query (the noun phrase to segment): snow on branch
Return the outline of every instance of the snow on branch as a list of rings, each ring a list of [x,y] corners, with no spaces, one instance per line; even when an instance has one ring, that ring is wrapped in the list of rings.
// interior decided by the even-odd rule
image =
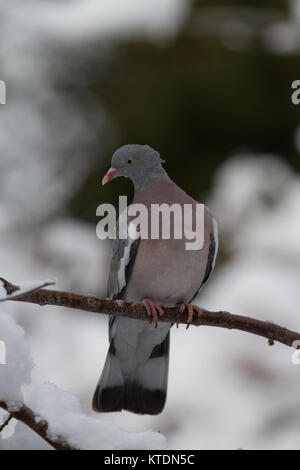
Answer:
[[[0,407],[9,413],[9,417],[1,427],[1,431],[7,423],[12,417],[24,423],[41,437],[56,450],[77,450],[70,446],[66,441],[61,438],[54,439],[49,437],[48,432],[48,422],[44,419],[38,416],[28,407],[24,404],[21,404],[17,409],[14,407],[9,407],[6,402],[0,401]]]
[[[93,313],[104,314],[115,316],[120,316],[149,321],[149,317],[143,304],[141,303],[132,303],[118,300],[102,299],[92,296],[87,296],[66,292],[44,289],[47,285],[55,283],[52,281],[45,281],[39,285],[40,280],[33,282],[31,288],[26,289],[26,285],[16,286],[1,278],[0,279],[0,286],[2,284],[7,292],[7,296],[1,300],[12,300],[37,304],[41,306],[52,305],[81,310]],[[235,329],[263,337],[267,339],[271,345],[276,341],[293,348],[294,342],[299,342],[300,338],[300,333],[285,328],[271,322],[258,320],[253,318],[229,313],[225,311],[218,311],[214,312],[203,309],[203,315],[199,317],[194,318],[191,324],[195,326],[204,326],[219,327],[227,329]],[[186,312],[181,313],[177,307],[171,308],[164,307],[164,315],[159,317],[159,321],[166,322],[188,324]]]
[[[123,430],[113,423],[100,418],[87,415],[82,411],[78,398],[69,392],[63,391],[53,384],[46,383],[35,386],[26,404],[22,401],[8,403],[0,398],[0,407],[9,412],[11,416],[25,425],[34,432],[28,434],[25,430],[21,431],[21,438],[22,446],[26,445],[26,449],[45,450],[51,447],[57,450],[104,450],[109,449],[114,450],[118,449],[129,450],[164,450],[167,446],[166,439],[161,433],[152,431],[136,432],[131,432]],[[0,441],[0,449],[16,450],[19,446],[18,433],[14,442],[14,436],[2,440],[3,448]],[[8,421],[7,419],[0,428],[3,429]]]

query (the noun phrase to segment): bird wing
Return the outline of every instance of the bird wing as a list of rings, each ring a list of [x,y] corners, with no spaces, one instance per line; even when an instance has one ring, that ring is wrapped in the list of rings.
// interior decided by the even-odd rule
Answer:
[[[108,282],[107,293],[108,298],[113,299],[122,298],[128,282],[134,263],[140,241],[140,236],[134,237],[136,238],[131,237],[127,226],[127,238],[123,239],[119,238],[119,220],[117,226],[117,237],[113,243],[111,262]]]
[[[111,299],[120,299],[124,295],[132,270],[140,241],[140,235],[134,238],[130,237],[130,233],[127,225],[127,238],[119,238],[119,232],[120,222],[118,219],[116,233],[117,235],[113,242],[112,253],[110,267],[107,290],[107,297]],[[111,342],[112,330],[113,324],[115,320],[115,316],[109,316],[109,339]]]
[[[209,235],[210,241],[208,253],[206,269],[205,273],[200,289],[201,289],[204,285],[209,279],[214,269],[217,254],[218,250],[218,225],[215,218],[212,216],[210,212],[209,211],[208,216],[211,218],[213,226],[213,230],[211,231]]]
[[[212,224],[212,228],[209,232],[209,239],[210,241],[208,246],[207,257],[206,267],[203,279],[200,286],[198,290],[195,294],[190,301],[190,303],[196,298],[202,288],[208,281],[214,269],[217,255],[219,242],[218,239],[218,225],[216,219],[212,215],[209,209],[207,208],[207,215],[211,220]],[[207,226],[205,223],[205,230]]]

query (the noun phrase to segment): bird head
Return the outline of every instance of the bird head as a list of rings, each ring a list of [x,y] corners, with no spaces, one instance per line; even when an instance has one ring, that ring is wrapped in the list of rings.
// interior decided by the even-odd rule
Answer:
[[[147,145],[130,144],[121,147],[112,155],[111,167],[103,178],[102,183],[103,185],[115,178],[121,176],[129,178],[132,180],[136,187],[142,186],[142,184],[146,184],[152,177],[158,173],[165,173],[161,164],[165,161],[160,158],[160,154],[158,152]]]

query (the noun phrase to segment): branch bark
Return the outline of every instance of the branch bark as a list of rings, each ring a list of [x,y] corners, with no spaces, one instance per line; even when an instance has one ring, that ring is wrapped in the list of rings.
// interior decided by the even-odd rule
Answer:
[[[0,407],[6,411],[9,412],[12,417],[22,422],[28,426],[56,450],[75,450],[62,438],[52,439],[48,434],[48,422],[42,418],[35,415],[35,414],[30,408],[23,404],[16,410],[14,409],[10,409],[8,405],[4,402],[0,400]]]
[[[20,297],[7,300],[37,304],[41,306],[50,305],[76,309],[93,313],[120,316],[149,321],[149,317],[143,304],[141,303],[133,303],[117,300],[102,299],[92,296],[79,295],[72,293],[46,289],[43,288]],[[270,322],[258,320],[250,317],[232,314],[225,311],[210,311],[203,309],[203,315],[199,317],[194,318],[191,324],[195,326],[203,326],[218,327],[239,330],[266,338],[271,346],[276,341],[288,346],[292,347],[295,341],[300,341],[300,333],[293,331]],[[168,308],[164,307],[164,315],[159,317],[159,321],[188,325],[187,316],[185,312],[181,313],[178,308]],[[15,286],[5,280],[5,288],[9,293],[19,288]]]

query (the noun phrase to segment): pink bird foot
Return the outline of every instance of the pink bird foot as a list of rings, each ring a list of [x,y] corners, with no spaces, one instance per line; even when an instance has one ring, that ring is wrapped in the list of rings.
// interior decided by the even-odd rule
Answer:
[[[187,323],[188,321],[187,330],[189,326],[193,319],[194,313],[196,312],[199,319],[203,314],[203,310],[199,307],[195,305],[183,303],[181,303],[179,307],[179,310],[182,314],[186,308],[188,313],[188,318]]]
[[[160,316],[164,315],[164,311],[159,303],[155,303],[148,299],[144,299],[142,302],[146,309],[148,315],[153,317],[153,320],[157,328],[158,320],[158,315]]]

